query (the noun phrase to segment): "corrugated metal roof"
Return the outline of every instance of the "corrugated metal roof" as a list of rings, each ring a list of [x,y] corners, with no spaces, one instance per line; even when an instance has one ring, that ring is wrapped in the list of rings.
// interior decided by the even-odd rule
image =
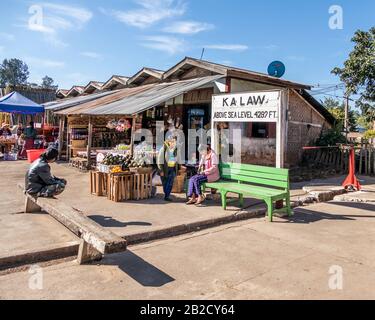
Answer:
[[[57,101],[50,102],[43,105],[44,106],[46,110],[58,111],[84,103],[100,98],[106,96],[107,96],[115,93],[119,91],[109,91],[105,92],[97,93],[94,94],[72,98],[69,98]]]
[[[98,98],[85,103],[76,104],[75,106],[54,113],[63,115],[84,114],[91,114],[90,112],[96,108],[104,105],[108,105],[116,102],[125,98],[139,93],[146,90],[150,89],[153,85],[148,85],[144,86],[136,87],[132,88],[128,88],[117,90],[115,94],[103,97]]]
[[[114,96],[114,95],[100,99],[58,112],[58,114],[71,115],[127,115],[133,115],[162,104],[170,99],[174,98],[182,94],[206,85],[223,77],[222,75],[215,75],[196,79],[174,82],[153,84],[137,87],[123,89],[119,91],[118,95]],[[123,98],[119,98],[122,94]]]

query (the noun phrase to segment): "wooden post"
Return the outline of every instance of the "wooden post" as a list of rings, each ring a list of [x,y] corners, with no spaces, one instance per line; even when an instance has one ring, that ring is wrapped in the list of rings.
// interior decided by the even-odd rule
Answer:
[[[88,134],[87,152],[88,161],[87,164],[87,169],[89,170],[91,167],[91,152],[92,144],[93,126],[91,116],[89,117]]]
[[[70,159],[70,150],[69,146],[70,142],[69,136],[70,137],[69,133],[70,129],[69,122],[68,118],[66,118],[67,123],[67,127],[66,142],[67,142],[66,147],[66,160],[69,161]]]
[[[63,143],[64,139],[63,138],[65,122],[64,120],[64,116],[59,116],[59,132],[58,149],[59,154],[58,156],[58,160],[61,160],[61,155],[63,147]]]
[[[132,119],[131,138],[131,155],[135,154],[134,153],[134,142],[135,138],[136,124],[136,115],[133,115]]]
[[[276,168],[283,168],[284,166],[285,153],[286,149],[285,147],[286,141],[286,136],[285,131],[286,129],[288,101],[288,90],[280,91],[281,98],[278,113],[277,131],[276,138]]]

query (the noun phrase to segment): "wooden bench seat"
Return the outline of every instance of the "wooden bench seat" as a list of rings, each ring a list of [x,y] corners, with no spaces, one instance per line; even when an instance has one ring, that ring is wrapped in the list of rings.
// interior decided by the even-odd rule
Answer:
[[[265,201],[267,205],[269,219],[272,223],[274,210],[273,205],[276,201],[285,200],[286,205],[283,211],[292,216],[292,210],[290,204],[289,171],[286,169],[281,169],[251,165],[241,164],[220,164],[220,168],[221,180],[217,182],[204,184],[203,188],[209,188],[218,190],[220,192],[222,200],[222,206],[225,211],[227,207],[227,194],[230,193],[238,194],[240,206],[243,207],[244,203],[244,196],[246,196]]]
[[[27,194],[26,193],[25,206],[25,213],[34,213],[44,211],[63,225],[76,235],[81,238],[81,243],[78,254],[78,262],[81,264],[95,260],[100,260],[103,255],[116,253],[125,251],[127,246],[126,240],[103,227],[77,210],[66,204],[61,200],[54,198],[36,198]],[[25,190],[23,184],[18,186],[23,190]]]

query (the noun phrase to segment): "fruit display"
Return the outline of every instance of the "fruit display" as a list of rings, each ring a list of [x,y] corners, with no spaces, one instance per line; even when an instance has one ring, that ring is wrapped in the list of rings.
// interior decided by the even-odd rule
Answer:
[[[117,165],[119,165],[123,167],[124,168],[128,168],[132,160],[132,158],[130,154],[126,155],[122,155],[109,153],[105,156],[103,162],[102,160],[102,164],[110,166]]]
[[[140,153],[135,153],[129,167],[132,168],[144,168],[148,166],[147,159],[147,155],[143,152],[138,152]]]
[[[120,166],[115,166],[115,167],[111,169],[111,173],[119,173],[123,172],[122,167]]]

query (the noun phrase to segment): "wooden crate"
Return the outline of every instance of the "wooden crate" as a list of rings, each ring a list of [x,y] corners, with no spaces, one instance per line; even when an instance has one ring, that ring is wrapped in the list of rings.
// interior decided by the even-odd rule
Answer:
[[[107,175],[98,171],[90,171],[90,186],[91,194],[98,196],[105,196],[107,193]]]
[[[117,202],[132,200],[132,191],[134,180],[134,175],[127,173],[122,174],[108,174],[108,189],[107,196],[109,200]]]
[[[184,193],[185,191],[185,187],[186,175],[187,177],[186,173],[182,173],[175,178],[172,190],[172,193]]]
[[[134,176],[133,191],[133,200],[140,200],[147,199],[151,198],[152,194],[152,173],[149,173],[145,174],[135,174]]]
[[[152,194],[152,174],[135,174],[131,172],[124,172],[120,173],[103,174],[107,177],[105,179],[107,182],[107,197],[109,200],[117,202],[133,200],[142,200],[151,198]]]

